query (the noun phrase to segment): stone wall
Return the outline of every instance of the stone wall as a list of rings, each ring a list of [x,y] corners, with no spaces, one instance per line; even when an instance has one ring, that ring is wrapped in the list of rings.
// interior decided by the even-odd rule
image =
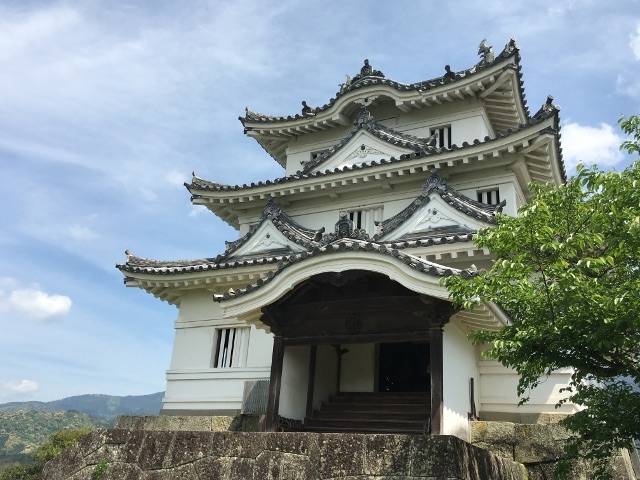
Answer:
[[[162,431],[114,429],[96,431],[46,465],[43,478],[49,480],[112,480],[131,480],[135,479],[158,480],[216,479],[221,480],[259,480],[330,479],[369,480],[395,478],[410,480],[426,479],[453,480],[526,480],[526,474],[522,465],[496,455],[451,436],[361,435],[357,434],[275,433],[256,433],[193,431]]]
[[[551,479],[556,462],[563,457],[563,451],[566,441],[569,437],[569,432],[562,426],[551,422],[545,425],[537,425],[490,421],[472,422],[471,444],[486,449],[503,457],[511,459],[525,466],[529,480],[542,480]],[[609,463],[609,470],[614,480],[635,480],[640,477],[640,471],[635,472],[630,454],[636,455],[636,452],[621,451],[619,455],[611,459]],[[587,480],[592,469],[588,462],[576,462],[573,466],[573,470],[569,478],[573,480]]]

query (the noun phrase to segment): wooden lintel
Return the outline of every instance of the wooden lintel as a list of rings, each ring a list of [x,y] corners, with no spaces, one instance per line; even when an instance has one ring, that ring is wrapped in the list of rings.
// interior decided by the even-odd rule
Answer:
[[[382,334],[346,335],[332,335],[305,337],[285,338],[282,339],[283,345],[288,346],[315,345],[353,344],[360,343],[386,343],[427,340],[430,338],[430,332],[426,331],[419,331],[401,332]]]

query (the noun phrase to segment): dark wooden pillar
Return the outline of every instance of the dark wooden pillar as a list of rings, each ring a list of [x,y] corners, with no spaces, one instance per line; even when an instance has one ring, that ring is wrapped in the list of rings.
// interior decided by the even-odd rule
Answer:
[[[309,364],[308,377],[307,399],[306,406],[306,417],[311,417],[313,413],[313,399],[314,395],[315,375],[316,365],[317,349],[317,345],[312,345],[308,348],[310,348]]]
[[[445,303],[436,304],[430,322],[430,355],[431,377],[431,435],[441,435],[443,430],[443,380],[444,376],[443,367],[443,327],[449,320],[450,316],[454,313],[450,303],[444,302]]]
[[[275,336],[274,338],[270,376],[269,392],[265,422],[265,431],[270,432],[277,431],[278,425],[279,398],[280,394],[284,352],[284,346],[282,336]]]
[[[443,398],[443,329],[442,325],[436,324],[432,324],[430,328],[430,355],[431,379],[430,383],[431,395],[431,435],[440,435],[442,430]]]

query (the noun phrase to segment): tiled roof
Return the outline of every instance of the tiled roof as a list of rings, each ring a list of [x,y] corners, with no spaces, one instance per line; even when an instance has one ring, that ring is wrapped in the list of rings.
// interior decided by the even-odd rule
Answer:
[[[376,161],[357,163],[329,170],[310,172],[311,167],[306,164],[303,171],[299,171],[295,174],[270,180],[255,182],[249,184],[237,185],[223,184],[202,179],[194,175],[191,183],[185,183],[185,187],[197,198],[197,191],[238,191],[293,182],[309,178],[329,175],[342,172],[361,170],[387,164],[391,164],[418,158],[425,158],[452,151],[459,151],[479,145],[496,141],[509,136],[516,132],[533,127],[550,117],[556,117],[553,129],[549,129],[547,133],[555,133],[559,131],[558,113],[560,109],[547,101],[535,115],[531,117],[527,123],[519,125],[517,130],[509,129],[504,134],[500,133],[493,137],[486,136],[483,140],[476,139],[471,143],[465,142],[460,146],[454,144],[449,148],[442,148],[430,146],[427,140],[414,137],[411,143],[410,136],[395,132],[384,126],[372,126],[371,128],[378,131],[381,139],[388,134],[390,139],[393,131],[397,138],[407,142],[406,145],[419,146],[420,142],[424,142],[425,147],[408,154],[402,155],[398,158],[393,157]],[[560,167],[564,181],[566,181],[566,172],[560,159]],[[334,152],[348,141],[344,139],[333,148]],[[374,125],[380,125],[373,122]]]
[[[457,210],[471,217],[491,224],[495,224],[495,213],[501,211],[506,203],[505,200],[498,205],[490,205],[478,202],[461,194],[449,186],[444,180],[440,178],[434,168],[431,176],[423,186],[423,191],[412,203],[403,210],[391,218],[375,223],[381,227],[381,231],[373,239],[381,238],[397,228],[410,218],[424,203],[429,201],[429,195],[436,192],[443,200]]]
[[[230,257],[243,245],[250,239],[265,221],[271,221],[281,233],[291,241],[301,245],[306,248],[317,246],[325,229],[315,230],[306,228],[296,222],[279,208],[276,205],[272,198],[270,199],[264,208],[262,213],[257,223],[251,227],[249,232],[237,240],[232,242],[226,242],[226,249],[225,253],[216,257],[214,261],[219,262]]]
[[[455,73],[453,77],[448,75],[415,83],[406,84],[385,78],[380,72],[373,71],[368,75],[357,74],[348,85],[344,84],[340,91],[336,93],[335,98],[331,98],[329,102],[321,107],[313,108],[303,108],[303,113],[285,116],[273,116],[261,114],[253,111],[247,107],[244,117],[238,117],[244,126],[249,123],[275,123],[291,121],[316,115],[331,108],[339,98],[355,90],[374,85],[387,85],[401,92],[412,91],[422,92],[466,78],[479,72],[510,57],[514,57],[519,64],[519,49],[513,37],[505,46],[502,52],[489,62],[481,62],[472,68]],[[522,96],[523,102],[526,106],[522,81],[520,81],[519,86]]]
[[[427,261],[401,251],[405,249],[472,241],[475,230],[449,227],[422,233],[419,238],[405,238],[391,242],[379,242],[378,238],[398,227],[414,212],[429,193],[436,192],[449,204],[468,215],[491,223],[495,207],[478,203],[460,194],[446,184],[434,171],[417,199],[401,213],[382,223],[383,233],[370,238],[364,231],[353,229],[345,236],[339,237],[338,232],[324,234],[324,229],[314,230],[301,226],[287,215],[270,199],[263,211],[259,224],[251,228],[250,232],[234,242],[227,243],[226,252],[213,258],[179,261],[159,261],[136,257],[127,252],[126,263],[115,265],[120,271],[140,274],[163,275],[187,274],[208,271],[275,264],[276,268],[267,272],[265,277],[242,289],[233,290],[222,295],[219,300],[233,298],[251,291],[270,281],[288,266],[314,256],[358,250],[391,256],[425,274],[440,276],[455,275],[469,276],[475,274],[470,270],[457,270]],[[246,244],[264,222],[270,222],[291,241],[303,247],[303,251],[270,251],[234,258],[233,254]]]
[[[400,251],[401,248],[428,246],[463,241],[469,241],[473,238],[471,233],[463,236],[442,237],[394,243],[385,243],[347,238],[343,238],[327,245],[318,245],[306,251],[279,256],[272,256],[261,258],[217,263],[211,259],[205,259],[182,262],[162,262],[135,257],[128,253],[126,264],[119,264],[115,266],[123,272],[157,275],[169,275],[193,273],[222,269],[244,267],[269,264],[274,264],[275,268],[267,272],[266,276],[241,289],[235,289],[215,297],[219,301],[234,298],[257,289],[271,281],[288,267],[309,258],[330,254],[339,254],[348,251],[365,251],[375,255],[385,255],[390,256],[418,271],[427,275],[442,276],[458,275],[466,278],[476,274],[475,270],[471,269],[462,270],[443,266]]]

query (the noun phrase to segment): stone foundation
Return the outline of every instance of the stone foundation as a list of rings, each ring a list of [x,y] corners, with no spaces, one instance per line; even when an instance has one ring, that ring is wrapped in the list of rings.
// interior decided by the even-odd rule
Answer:
[[[471,443],[477,446],[524,465],[527,471],[529,480],[545,480],[551,478],[556,462],[563,457],[564,444],[569,437],[569,432],[563,427],[555,423],[532,425],[491,421],[478,421],[471,424]],[[636,452],[621,451],[619,455],[611,459],[609,466],[609,470],[614,480],[635,480],[640,477],[640,471],[634,472],[633,455],[637,456]],[[587,480],[593,468],[586,462],[576,462],[573,466],[573,470],[569,478],[573,480]]]
[[[45,465],[43,480],[91,480],[95,472],[105,468],[101,480],[126,480],[130,479],[161,480],[211,479],[224,480],[292,480],[297,479],[320,480],[370,480],[394,478],[409,480],[427,479],[458,480],[526,480],[526,472],[521,464],[498,456],[451,436],[364,435],[359,434],[275,433],[262,433],[163,431],[113,429],[96,431]]]
[[[167,416],[163,415],[143,416],[121,415],[117,417],[115,429],[145,430],[150,431],[226,431],[249,432],[256,432],[260,431],[259,425],[260,417],[256,415],[214,416]]]

